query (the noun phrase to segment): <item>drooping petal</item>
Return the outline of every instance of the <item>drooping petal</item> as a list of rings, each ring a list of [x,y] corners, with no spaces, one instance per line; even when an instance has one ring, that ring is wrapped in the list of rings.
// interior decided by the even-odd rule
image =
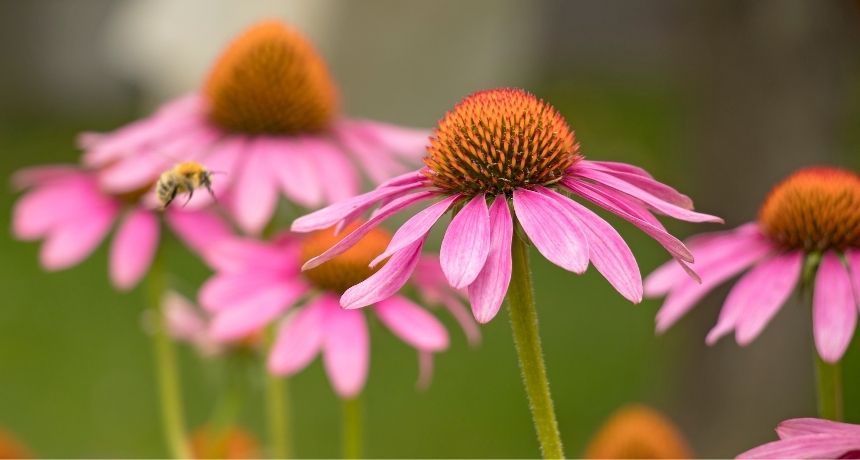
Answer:
[[[211,263],[208,258],[209,253],[220,242],[233,235],[228,224],[219,216],[208,210],[189,211],[189,210],[178,209],[169,209],[164,212],[165,220],[172,231],[185,245]]]
[[[649,178],[653,178],[653,176],[644,169],[640,167],[630,164],[621,162],[588,160],[583,160],[582,163],[586,162],[591,165],[598,166],[614,172],[621,172],[633,174]]]
[[[402,158],[418,162],[426,154],[426,148],[429,143],[430,130],[404,127],[387,123],[368,120],[360,120],[362,127],[370,138],[374,139],[376,143],[386,150],[396,154]]]
[[[707,343],[712,344],[728,331],[735,327],[737,342],[743,347],[755,339],[788,298],[794,289],[800,276],[803,260],[802,252],[796,251],[778,255],[760,262],[737,282],[730,292],[721,310],[718,322],[706,338]]]
[[[277,375],[292,375],[304,368],[310,363],[320,350],[323,344],[325,315],[331,302],[337,307],[337,299],[327,295],[323,295],[303,308],[291,318],[287,319],[281,327],[268,359],[268,370]]]
[[[215,316],[212,323],[210,333],[216,341],[227,342],[245,338],[250,334],[260,330],[268,323],[288,308],[306,292],[306,287],[300,283],[284,283],[269,286],[250,295],[246,304],[241,304],[219,311]]]
[[[355,397],[361,392],[366,381],[369,365],[370,354],[369,349],[369,337],[366,321],[361,311],[339,309],[336,305],[326,309],[325,328],[323,343],[323,362],[325,370],[335,391],[341,398],[348,399]]]
[[[587,160],[583,160],[580,164],[587,167],[610,174],[660,199],[685,209],[689,210],[693,210],[693,203],[690,198],[671,187],[654,179],[648,175],[644,175],[639,172],[634,170],[628,171],[615,167],[608,167],[598,162],[594,162]]]
[[[13,187],[16,191],[24,190],[33,187],[45,185],[56,181],[60,181],[75,177],[81,177],[86,174],[77,166],[60,164],[61,165],[55,165],[28,167],[18,170],[12,175],[11,180]]]
[[[453,288],[462,288],[472,283],[485,264],[490,247],[490,224],[489,213],[484,194],[480,194],[471,199],[457,214],[452,220],[446,231],[441,245],[440,256],[440,262],[443,272]]]
[[[498,312],[504,300],[510,282],[512,266],[511,249],[513,230],[513,223],[506,196],[502,194],[495,197],[489,211],[490,225],[490,248],[485,265],[474,281],[467,289],[473,315],[478,322],[484,324],[493,319]]]
[[[513,204],[516,216],[531,241],[542,255],[555,264],[567,270],[581,274],[587,269],[589,252],[588,242],[586,234],[577,218],[568,210],[551,198],[536,192],[524,189],[516,189],[513,195]]]
[[[348,289],[341,297],[340,304],[346,309],[353,309],[363,307],[383,300],[393,295],[407,282],[419,259],[424,240],[422,239],[394,254],[382,268],[362,282]]]
[[[393,153],[375,138],[375,133],[372,129],[368,129],[366,123],[351,121],[342,121],[335,125],[335,134],[343,144],[357,159],[369,177],[376,183],[381,183],[396,175],[403,173],[407,168],[393,157]]]
[[[392,215],[414,204],[434,196],[435,192],[421,192],[397,198],[388,203],[384,206],[368,220],[321,254],[308,260],[302,267],[302,270],[308,270],[314,268],[348,250],[357,243],[368,233],[376,227],[383,221]]]
[[[856,302],[859,310],[860,308],[860,250],[854,249],[849,249],[844,252],[847,261],[853,284]]]
[[[347,217],[359,213],[384,200],[400,196],[410,191],[421,187],[423,183],[410,183],[404,185],[388,187],[381,187],[374,190],[347,200],[333,204],[327,207],[298,218],[291,224],[291,231],[302,233],[331,227]]]
[[[119,289],[126,290],[135,286],[148,270],[156,252],[159,240],[159,221],[151,211],[139,209],[135,209],[129,213],[119,227],[113,239],[110,252],[109,265],[109,271],[112,282]]]
[[[692,222],[704,222],[723,223],[723,219],[716,216],[691,211],[661,199],[629,183],[610,174],[591,169],[584,168],[577,170],[576,174],[594,181],[597,188],[605,190],[610,189],[630,196],[640,200],[659,212],[677,219]]]
[[[279,273],[255,270],[250,270],[235,273],[224,272],[216,274],[203,283],[198,294],[198,301],[210,314],[255,303],[255,295],[286,281]]]
[[[860,437],[860,425],[815,418],[796,418],[783,421],[777,426],[776,431],[778,435],[781,439],[787,439],[800,436],[812,434],[821,434],[830,433],[834,434],[841,433],[848,434],[853,433]]]
[[[641,275],[636,260],[628,246],[623,239],[613,227],[593,212],[580,204],[558,193],[548,189],[541,189],[542,193],[552,198],[565,207],[577,217],[582,224],[588,238],[589,258],[597,269],[618,292],[627,299],[634,303],[638,303],[642,301],[643,289]]]
[[[849,451],[860,449],[860,441],[855,434],[831,434],[816,434],[775,441],[759,446],[738,455],[736,459],[810,459],[837,458]]]
[[[283,192],[286,197],[306,208],[316,208],[322,203],[322,184],[327,178],[319,176],[317,167],[312,157],[316,153],[307,148],[313,145],[300,139],[289,138],[267,140],[261,147],[263,154],[267,155],[273,176],[278,181]]]
[[[260,150],[262,147],[257,140],[247,154],[244,164],[235,181],[233,189],[235,203],[232,207],[232,211],[240,227],[247,233],[256,235],[260,233],[274,212],[277,202],[277,188],[271,165],[265,152]]]
[[[419,350],[418,353],[418,359],[419,367],[418,378],[416,382],[416,388],[419,390],[426,390],[430,385],[432,378],[434,364],[433,361],[433,353]]]
[[[698,264],[694,267],[702,273],[702,282],[698,283],[693,280],[687,279],[670,292],[666,300],[656,316],[658,333],[664,332],[694,306],[698,301],[719,284],[741,272],[749,266],[758,261],[774,250],[773,246],[764,238],[749,240],[730,251],[726,251],[718,258]]]
[[[249,269],[271,270],[283,273],[298,273],[298,244],[272,244],[249,238],[239,238],[227,237],[213,244],[206,261],[218,271],[237,272]]]
[[[60,270],[75,265],[84,259],[98,246],[110,229],[118,210],[118,205],[114,203],[106,206],[100,206],[88,210],[86,214],[80,215],[66,221],[61,225],[53,228],[47,236],[41,248],[40,259],[42,266],[49,271]]]
[[[445,350],[449,344],[449,337],[444,325],[426,310],[403,297],[393,296],[376,304],[373,308],[380,320],[396,335],[406,343],[419,350],[432,352]]]
[[[35,240],[43,237],[53,229],[68,220],[74,220],[78,216],[87,214],[91,208],[112,207],[113,200],[101,195],[97,189],[94,180],[84,177],[72,177],[57,180],[47,185],[39,187],[23,195],[13,207],[12,230],[15,237],[24,240]]]
[[[438,220],[450,207],[453,203],[459,199],[461,195],[455,195],[446,198],[428,207],[417,213],[397,229],[384,252],[370,262],[371,268],[389,257],[394,253],[413,243],[419,239],[423,239]]]
[[[306,138],[304,142],[305,148],[317,171],[317,176],[321,178],[321,185],[325,201],[329,203],[335,203],[356,196],[360,189],[360,181],[356,167],[342,150],[331,143],[320,139]]]
[[[839,362],[852,339],[856,325],[858,313],[853,293],[852,284],[849,274],[837,255],[831,251],[827,251],[823,256],[816,275],[813,297],[813,328],[815,343],[819,354],[824,361],[831,363]]]

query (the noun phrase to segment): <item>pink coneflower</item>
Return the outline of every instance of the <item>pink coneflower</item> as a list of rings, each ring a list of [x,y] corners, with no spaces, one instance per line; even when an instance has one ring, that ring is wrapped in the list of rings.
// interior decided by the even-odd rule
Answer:
[[[645,170],[627,164],[584,160],[568,124],[554,108],[522,89],[497,89],[470,94],[440,120],[427,149],[424,168],[392,179],[369,192],[297,219],[291,229],[304,232],[348,224],[375,205],[381,205],[370,218],[325,252],[307,262],[303,269],[312,269],[350,249],[360,237],[394,214],[420,202],[435,201],[405,222],[371,265],[388,261],[377,273],[345,291],[339,303],[349,310],[368,305],[395,294],[414,271],[429,230],[450,208],[456,211],[441,243],[440,266],[450,286],[467,290],[475,319],[484,324],[496,315],[507,293],[515,342],[542,454],[549,458],[564,457],[546,376],[538,332],[526,246],[527,238],[545,258],[567,270],[582,274],[590,262],[624,297],[635,303],[642,299],[642,283],[638,266],[629,248],[612,226],[567,194],[577,195],[633,223],[663,245],[685,270],[694,259],[683,244],[667,232],[651,211],[692,222],[721,222],[718,217],[692,212],[692,200],[652,178]]]
[[[391,257],[383,272],[346,291],[340,302],[346,308],[358,308],[375,302],[377,298],[390,296],[409,278],[430,228],[450,209],[458,210],[447,230],[441,246],[441,268],[452,287],[467,289],[475,318],[484,324],[496,316],[506,292],[511,274],[511,246],[515,220],[543,256],[562,268],[581,274],[591,262],[628,301],[641,302],[642,286],[638,265],[626,243],[606,221],[565,194],[571,193],[604,208],[639,227],[662,244],[683,267],[693,261],[691,253],[657,221],[652,212],[691,222],[722,222],[716,217],[691,211],[692,200],[656,180],[640,168],[628,164],[585,160],[564,118],[548,104],[520,89],[497,89],[471,94],[443,117],[430,140],[424,168],[381,184],[377,189],[296,219],[291,229],[304,232],[348,223],[376,204],[383,204],[364,225],[320,256],[309,261],[304,268],[312,268],[347,250],[358,237],[395,213],[420,202],[441,199],[413,216],[397,231],[388,247],[374,259],[374,264]]]
[[[757,222],[748,223],[730,231],[698,236],[688,242],[696,258],[695,269],[702,275],[702,284],[691,282],[673,264],[664,265],[647,278],[644,291],[650,296],[668,295],[657,316],[657,329],[661,332],[667,329],[716,286],[752,266],[733,287],[724,304],[717,323],[705,339],[710,345],[734,329],[736,341],[743,346],[754,340],[786,301],[800,281],[805,278],[813,292],[812,324],[816,348],[823,361],[834,363],[841,359],[852,338],[857,320],[859,302],[851,288],[860,294],[860,178],[853,172],[835,168],[818,167],[799,170],[774,187],[762,206]]]
[[[341,239],[330,230],[304,236],[284,234],[269,243],[239,238],[222,241],[211,251],[211,259],[217,272],[200,290],[200,304],[213,315],[210,332],[213,338],[222,342],[228,342],[242,338],[281,318],[290,310],[281,327],[268,359],[269,370],[278,375],[292,375],[306,367],[318,354],[322,354],[324,368],[335,391],[342,399],[352,399],[360,393],[366,381],[370,356],[370,340],[365,312],[345,310],[338,305],[338,296],[348,287],[358,283],[378,270],[369,267],[370,260],[389,243],[390,236],[379,228],[366,234],[355,246],[326,263],[303,273],[299,270],[301,265]],[[423,383],[427,379],[430,355],[448,348],[449,339],[445,327],[422,307],[401,295],[377,300],[370,310],[391,332],[419,352]],[[426,296],[439,295],[439,287],[416,283],[416,288]],[[448,307],[464,309],[462,305]]]
[[[852,459],[860,458],[860,425],[836,422],[813,418],[798,418],[784,421],[777,426],[776,431],[780,439],[757,447],[738,455],[737,459],[821,459],[825,458]]]
[[[160,173],[178,160],[194,159],[203,163],[211,170],[225,172],[214,185],[215,193],[246,232],[259,233],[275,211],[279,189],[294,203],[309,208],[351,197],[357,192],[360,180],[357,165],[374,181],[380,182],[406,170],[403,163],[418,162],[426,141],[426,131],[404,128],[372,121],[345,118],[338,110],[337,91],[324,61],[309,42],[297,31],[278,21],[265,21],[251,27],[231,44],[217,61],[202,88],[197,92],[168,103],[151,116],[107,134],[85,134],[81,139],[86,165],[102,168],[99,178],[101,187],[112,193],[125,193],[150,185]],[[209,202],[210,198],[201,193],[188,205],[194,208]]]
[[[154,258],[160,237],[159,212],[141,202],[147,190],[143,189],[124,193],[107,193],[100,187],[96,172],[63,165],[28,168],[17,172],[12,179],[16,189],[27,190],[14,207],[12,227],[14,236],[23,240],[43,240],[40,255],[41,266],[51,271],[64,269],[78,264],[97,248],[116,223],[117,227],[109,252],[109,277],[116,288],[124,290],[134,287],[147,272]],[[205,211],[193,211],[171,209],[163,214],[169,226],[190,248],[201,251],[218,239],[230,234],[229,228],[214,215]]]

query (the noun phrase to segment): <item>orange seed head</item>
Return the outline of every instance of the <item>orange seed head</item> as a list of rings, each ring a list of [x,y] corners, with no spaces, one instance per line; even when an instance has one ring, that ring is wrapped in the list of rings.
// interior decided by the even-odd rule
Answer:
[[[506,88],[482,91],[467,96],[441,119],[431,139],[424,162],[428,167],[426,174],[436,186],[450,193],[464,193],[468,195],[510,193],[517,188],[552,184],[561,179],[566,169],[580,158],[574,135],[564,118],[550,105],[524,90]]]
[[[335,87],[324,61],[314,48],[300,33],[279,21],[271,20],[258,23],[236,38],[222,54],[212,69],[204,88],[204,93],[210,104],[210,120],[227,130],[248,134],[298,134],[322,131],[327,128],[336,110],[337,98]]]
[[[385,264],[381,263],[373,268],[369,267],[370,262],[378,255],[384,251],[391,239],[391,235],[379,228],[375,228],[367,234],[356,244],[348,250],[334,258],[312,269],[305,271],[304,275],[312,284],[321,289],[341,293],[368,278]],[[320,254],[334,245],[359,226],[362,222],[353,222],[336,235],[333,228],[322,230],[309,234],[303,242],[301,249],[301,259],[303,263]]]
[[[808,251],[821,251],[829,249],[843,250],[849,247],[860,247],[860,176],[851,171],[829,167],[812,167],[802,169],[794,173],[774,187],[766,199],[759,212],[759,222],[764,233],[783,247]]]

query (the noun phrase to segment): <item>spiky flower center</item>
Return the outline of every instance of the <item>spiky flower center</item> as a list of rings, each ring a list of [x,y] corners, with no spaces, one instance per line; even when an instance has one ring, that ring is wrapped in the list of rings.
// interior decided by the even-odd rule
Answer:
[[[782,246],[787,248],[814,251],[833,249],[841,250],[850,247],[860,247],[860,177],[854,172],[835,168],[818,167],[801,169],[774,187],[762,206],[759,215],[759,222],[765,234]]]
[[[325,63],[313,47],[301,34],[279,21],[264,21],[253,26],[233,41],[213,67],[204,88],[204,93],[210,104],[209,119],[226,130],[249,134],[295,134],[317,132],[327,128],[336,110],[337,100],[335,87]]]
[[[370,262],[378,255],[384,251],[391,239],[391,235],[382,229],[376,228],[367,234],[347,251],[324,263],[303,273],[312,284],[321,289],[341,293],[366,279],[382,267],[385,263],[380,263],[373,268],[369,267]],[[336,235],[333,228],[319,231],[309,234],[303,242],[300,256],[303,263],[321,254],[354,230],[359,226],[361,222],[353,222]]]
[[[451,193],[464,193],[469,195],[509,193],[517,188],[551,184],[560,180],[571,165],[580,158],[572,130],[561,115],[550,105],[524,90],[516,89],[495,89],[475,93],[465,98],[441,119],[431,139],[424,162],[428,167],[426,174],[436,186]]]

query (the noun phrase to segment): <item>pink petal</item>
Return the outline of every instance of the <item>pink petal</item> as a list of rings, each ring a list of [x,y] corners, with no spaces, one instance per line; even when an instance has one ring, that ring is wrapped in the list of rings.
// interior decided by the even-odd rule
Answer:
[[[213,204],[213,194],[215,202],[219,202],[221,197],[225,197],[235,179],[235,173],[239,170],[237,166],[240,159],[246,152],[250,144],[243,137],[234,135],[213,146],[205,158],[201,160],[205,167],[213,174],[212,183],[212,196],[205,190],[197,190],[187,205],[180,206],[185,210],[199,210]]]
[[[193,305],[186,298],[174,291],[170,290],[165,295],[162,301],[168,328],[172,337],[176,339],[189,342],[193,342],[200,334],[205,333],[206,327],[205,322],[196,311]]]
[[[306,292],[306,287],[300,283],[283,283],[265,288],[253,293],[246,305],[241,304],[218,312],[212,322],[210,333],[214,339],[220,342],[228,342],[242,339],[253,333],[258,331],[288,308]]]
[[[15,205],[13,210],[12,229],[15,237],[24,240],[35,240],[43,237],[56,227],[62,225],[65,221],[74,220],[80,215],[89,213],[90,209],[116,206],[113,200],[104,196],[98,191],[93,179],[85,177],[76,177],[56,181],[44,186],[39,187],[23,195]]]
[[[860,449],[860,441],[856,434],[815,434],[788,439],[770,442],[740,454],[735,458],[742,459],[812,459],[837,458],[851,450]]]
[[[416,388],[420,390],[426,390],[430,385],[432,378],[434,364],[433,363],[433,352],[419,351],[418,350],[419,374],[416,384]]]
[[[15,190],[18,191],[33,187],[44,185],[60,180],[65,180],[71,178],[85,176],[85,173],[78,167],[74,165],[49,165],[24,168],[17,171],[12,175],[11,182]]]
[[[655,180],[638,172],[626,171],[604,166],[600,164],[585,160],[580,162],[590,168],[610,174],[662,200],[688,210],[693,210],[693,202],[689,197],[677,191],[671,187]]]
[[[596,166],[612,172],[617,172],[633,174],[648,178],[653,178],[653,176],[644,169],[640,167],[631,164],[619,162],[607,161],[583,160],[582,162],[592,166]]]
[[[854,292],[858,307],[860,310],[860,250],[852,249],[847,249],[844,254],[847,261],[853,284]]]
[[[355,309],[379,302],[393,295],[407,282],[419,259],[424,240],[422,239],[394,254],[382,268],[362,282],[348,289],[341,297],[340,304],[347,309]]]
[[[578,203],[558,193],[548,189],[541,189],[540,192],[550,197],[573,213],[583,225],[582,226],[588,238],[589,258],[597,269],[622,296],[634,303],[641,303],[643,292],[642,280],[636,260],[628,246],[615,229],[604,220],[590,210]]]
[[[424,309],[404,298],[399,296],[394,296],[376,304],[373,308],[383,324],[402,340],[418,350],[434,352],[447,349],[449,342],[448,334],[442,323]]]
[[[357,163],[361,165],[373,182],[381,183],[402,172],[406,169],[404,165],[394,159],[391,152],[378,142],[373,136],[373,132],[368,130],[362,122],[340,122],[335,127],[336,135],[350,153],[357,157]]]
[[[722,253],[720,257],[694,265],[702,274],[703,278],[701,283],[688,279],[672,290],[657,315],[657,332],[661,333],[666,330],[688,311],[702,298],[716,286],[739,273],[771,252],[774,248],[765,238],[748,239],[744,238],[743,243]]]
[[[790,296],[799,278],[803,262],[802,252],[796,251],[778,255],[760,262],[737,282],[730,292],[721,310],[718,323],[707,336],[707,343],[712,344],[733,327],[736,329],[736,341],[743,347],[754,340]]]
[[[228,224],[219,216],[208,210],[191,211],[178,209],[168,209],[164,214],[166,222],[174,234],[188,247],[208,261],[208,253],[221,241],[232,236],[232,232]]]
[[[838,255],[828,250],[823,256],[816,275],[813,297],[813,330],[816,347],[822,359],[827,362],[832,363],[839,362],[851,341],[856,325],[858,312],[852,289],[852,282],[846,269],[842,264]]]
[[[292,223],[291,231],[303,233],[330,227],[347,217],[354,214],[362,212],[377,203],[387,199],[400,196],[422,186],[419,182],[399,186],[378,188],[372,191],[329,206],[298,218]]]
[[[305,152],[313,163],[320,181],[324,198],[327,203],[333,203],[348,199],[358,194],[360,188],[360,184],[356,166],[351,162],[347,154],[330,142],[319,139],[307,137],[303,140]]]
[[[662,227],[650,222],[641,215],[637,214],[618,197],[608,195],[603,191],[587,183],[574,181],[563,181],[563,185],[582,197],[630,222],[635,226],[653,238],[674,257],[685,262],[693,262],[693,256],[682,242],[667,232]]]
[[[47,270],[51,271],[63,269],[75,265],[84,259],[98,246],[110,229],[118,210],[118,205],[112,204],[108,206],[101,206],[87,210],[86,214],[82,214],[64,222],[51,230],[41,248],[40,259],[42,266]]]
[[[472,315],[461,302],[458,297],[452,295],[441,298],[439,302],[445,307],[455,320],[463,331],[469,345],[476,346],[480,344],[481,340],[481,335],[479,327]]]
[[[282,139],[258,140],[262,154],[268,155],[268,160],[271,165],[271,172],[279,183],[284,195],[292,201],[306,208],[317,208],[322,202],[323,193],[321,184],[327,179],[321,176],[313,157],[315,153],[306,147],[314,144],[293,138],[284,138]]]
[[[472,312],[476,320],[484,325],[496,316],[504,300],[510,280],[512,267],[511,250],[513,231],[513,224],[506,196],[500,193],[494,200],[489,210],[490,228],[490,248],[485,265],[472,284],[468,285],[468,295],[472,308]]]
[[[123,193],[151,187],[157,181],[160,174],[171,167],[175,162],[167,157],[149,151],[122,158],[116,162],[102,168],[99,172],[99,180],[101,188],[109,193]]]
[[[277,271],[285,274],[290,273],[298,274],[298,255],[299,249],[296,241],[284,242],[280,244],[273,244],[250,238],[236,238],[226,237],[215,243],[209,252],[208,261],[215,269],[220,271],[237,272],[257,269]]]
[[[423,239],[438,220],[450,207],[453,203],[459,199],[461,195],[453,195],[442,200],[432,205],[417,213],[398,228],[384,252],[371,261],[370,266],[375,266],[389,257],[394,253],[399,251],[413,243],[419,239]]]
[[[325,327],[325,335],[323,341],[323,361],[324,367],[335,391],[341,398],[348,399],[355,397],[360,393],[366,381],[369,365],[369,336],[365,319],[362,312],[340,309],[336,305],[326,308]]]
[[[323,253],[310,259],[302,266],[302,270],[308,270],[320,265],[346,251],[356,244],[368,233],[376,227],[383,221],[392,215],[416,203],[433,196],[435,192],[422,192],[397,198],[384,206],[368,220]]]
[[[785,439],[812,434],[823,434],[828,433],[835,434],[839,433],[846,434],[854,434],[860,437],[860,425],[815,418],[797,418],[783,421],[777,426],[776,430],[778,435],[781,439]]]
[[[417,163],[426,153],[426,149],[429,143],[430,130],[414,128],[408,128],[386,123],[378,122],[367,120],[363,120],[356,123],[361,123],[362,128],[368,137],[376,141],[378,145],[387,151],[397,154],[403,158]]]
[[[442,269],[451,286],[459,289],[471,284],[484,266],[490,249],[490,225],[489,214],[484,193],[471,199],[455,216],[446,231],[441,245],[440,256],[440,261]]]
[[[130,211],[118,228],[111,245],[109,263],[109,271],[112,282],[118,289],[127,290],[135,286],[148,270],[155,255],[159,240],[159,221],[151,211],[135,209]]]
[[[427,177],[423,168],[422,170],[411,171],[394,177],[378,185],[378,188],[399,186],[427,182]]]
[[[597,188],[606,190],[608,188],[638,199],[650,206],[659,212],[677,219],[692,222],[706,222],[723,223],[724,221],[719,217],[701,213],[694,212],[663,200],[631,184],[612,175],[599,171],[582,168],[576,171],[577,175],[590,179],[596,182]]]
[[[255,295],[283,283],[288,282],[288,278],[284,278],[281,273],[255,270],[250,270],[234,273],[217,273],[203,283],[198,294],[198,301],[207,311],[214,313],[253,304],[255,300]]]
[[[281,375],[292,375],[304,368],[309,364],[320,350],[323,343],[326,313],[331,303],[337,308],[337,299],[324,294],[283,323],[279,333],[268,359],[268,370],[274,374]]]
[[[531,241],[542,255],[555,264],[570,271],[580,274],[587,270],[589,249],[587,237],[581,223],[571,212],[551,198],[536,192],[524,189],[516,189],[513,195],[513,204],[516,217]]]
[[[258,140],[253,146],[247,157],[234,185],[234,197],[235,201],[232,210],[238,224],[247,233],[256,235],[261,232],[274,212],[277,203],[278,191],[270,162],[262,150]]]

